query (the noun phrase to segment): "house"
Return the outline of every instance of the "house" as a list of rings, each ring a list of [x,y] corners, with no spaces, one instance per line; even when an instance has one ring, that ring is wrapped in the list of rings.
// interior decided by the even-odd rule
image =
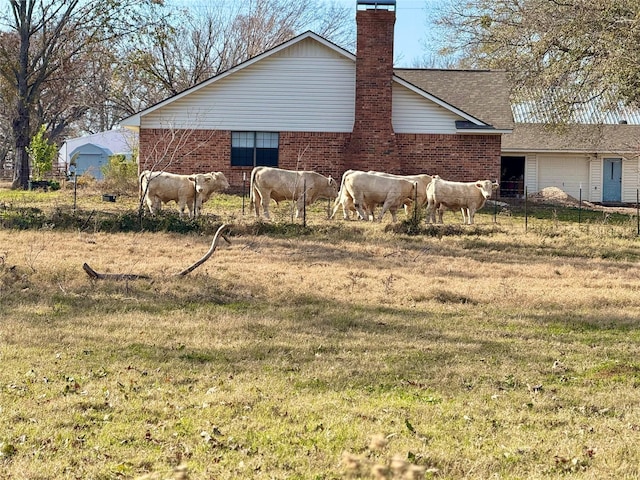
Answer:
[[[162,169],[176,173],[223,171],[233,188],[239,189],[255,165],[266,165],[289,169],[308,169],[339,178],[346,169],[379,170],[401,174],[430,173],[454,180],[499,179],[501,166],[501,136],[512,131],[513,119],[509,103],[509,92],[505,72],[393,69],[393,44],[396,0],[356,1],[357,56],[310,31],[296,37],[183,92],[122,120],[120,125],[139,132],[140,169]]]
[[[521,196],[539,191],[547,187],[557,187],[575,198],[597,203],[637,203],[640,184],[640,114],[632,110],[604,111],[592,102],[586,104],[570,123],[557,128],[548,128],[549,118],[544,109],[549,107],[536,102],[512,102],[515,125],[512,132],[503,136],[502,149],[502,173],[501,196]]]
[[[137,146],[137,133],[128,129],[116,129],[66,140],[59,149],[58,164],[59,170],[64,172],[73,171],[74,166],[76,175],[88,174],[97,179],[103,179],[102,167],[106,166],[110,156],[120,154],[131,159]]]

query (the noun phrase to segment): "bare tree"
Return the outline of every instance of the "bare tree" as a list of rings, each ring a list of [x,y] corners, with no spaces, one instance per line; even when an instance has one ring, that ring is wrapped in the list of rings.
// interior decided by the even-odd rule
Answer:
[[[505,69],[509,71],[515,89],[524,88],[531,92],[538,92],[541,98],[547,98],[551,91],[554,97],[555,122],[565,121],[586,103],[599,98],[601,108],[611,108],[619,103],[640,104],[640,16],[640,0],[468,0],[451,2],[440,16],[438,23],[444,30],[446,42],[442,52],[461,54],[461,66]]]
[[[158,21],[148,33],[138,39],[136,44],[130,44],[121,49],[128,52],[125,59],[126,67],[119,70],[117,80],[122,88],[114,89],[113,93],[125,91],[126,95],[121,95],[113,102],[126,114],[132,114],[140,110],[142,105],[149,106],[206,80],[307,30],[311,30],[347,48],[353,48],[355,41],[355,31],[347,8],[335,2],[288,0],[228,0],[209,5],[202,4],[190,9],[176,8],[162,21]]]
[[[142,7],[162,3],[160,0],[29,0],[10,0],[0,16],[0,24],[5,30],[0,46],[0,75],[5,83],[14,93],[15,102],[11,110],[11,126],[14,148],[14,188],[27,188],[30,174],[30,161],[26,149],[29,144],[32,133],[33,118],[39,106],[42,115],[45,110],[45,97],[54,98],[57,83],[55,77],[66,71],[78,58],[89,54],[96,46],[137,30],[144,21]],[[73,71],[75,76],[88,80],[83,69]],[[76,115],[83,111],[81,106]]]

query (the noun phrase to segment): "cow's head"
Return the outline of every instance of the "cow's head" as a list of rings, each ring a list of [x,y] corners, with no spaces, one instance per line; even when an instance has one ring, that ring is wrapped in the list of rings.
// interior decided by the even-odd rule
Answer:
[[[491,195],[494,188],[494,183],[490,180],[485,180],[481,181],[476,181],[475,185],[480,191],[485,199],[488,199]]]
[[[330,198],[336,198],[338,195],[339,186],[335,180],[330,176],[328,178],[328,185],[330,192]]]
[[[222,172],[210,172],[212,173],[190,175],[189,180],[195,183],[195,189],[198,194],[203,194],[207,195],[215,192],[222,191],[228,188],[229,184],[226,178]]]

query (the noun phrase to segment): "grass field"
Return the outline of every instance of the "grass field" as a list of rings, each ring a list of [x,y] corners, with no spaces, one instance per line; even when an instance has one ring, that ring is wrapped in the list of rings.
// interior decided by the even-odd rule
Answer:
[[[308,229],[288,228],[288,206],[282,205],[271,228],[242,213],[240,197],[220,195],[204,211],[215,225],[229,224],[231,244],[221,243],[210,260],[184,278],[173,275],[204,255],[212,235],[140,232],[108,233],[85,221],[81,228],[61,230],[52,224],[38,229],[0,228],[0,479],[128,479],[132,478],[251,479],[433,478],[444,479],[603,479],[640,478],[640,311],[639,240],[633,233],[633,219],[564,221],[565,210],[531,220],[527,229],[518,215],[499,215],[495,224],[490,211],[481,211],[472,227],[448,225],[421,235],[407,235],[385,223],[326,221],[321,204],[310,216]],[[8,215],[17,208],[69,211],[72,204],[69,189],[51,193],[0,191],[0,214]],[[99,192],[80,192],[75,213],[135,211],[136,198],[120,196],[116,203],[101,202]],[[99,272],[145,274],[151,279],[130,281],[90,280],[81,267],[85,261]]]

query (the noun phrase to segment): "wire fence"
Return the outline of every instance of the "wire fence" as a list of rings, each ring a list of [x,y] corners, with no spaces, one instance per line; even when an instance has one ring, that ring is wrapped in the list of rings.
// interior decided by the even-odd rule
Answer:
[[[588,233],[595,232],[595,226],[600,227],[599,233],[608,228],[612,235],[640,237],[640,189],[636,190],[636,202],[609,206],[584,201],[581,197],[557,203],[543,199],[534,199],[537,192],[530,196],[525,188],[521,195],[504,197],[493,194],[482,208],[476,213],[474,223],[480,227],[498,225],[502,228],[537,231],[544,229],[551,232],[569,228],[579,228]],[[91,219],[84,221],[78,220],[83,226],[95,222],[101,213],[111,218],[116,214],[138,213],[139,200],[132,197],[128,199],[108,195],[94,194],[92,200],[83,192],[76,195],[76,182],[66,187],[66,191],[48,205],[63,213],[67,210],[73,215],[80,217],[87,211]],[[335,217],[329,220],[335,206],[335,199],[322,199],[308,206],[305,201],[300,215],[296,216],[296,202],[287,201],[277,204],[270,200],[271,221],[301,224],[305,227],[310,223],[316,225],[321,222],[344,222],[342,209],[339,205]],[[255,211],[249,200],[249,186],[248,181],[238,193],[225,196],[223,202],[219,203],[214,199],[206,203],[202,214],[211,218],[242,218],[245,223],[255,217]],[[10,200],[0,197],[0,226],[9,226],[16,224],[30,225],[26,216],[35,216],[37,211],[29,208],[31,204],[20,200],[20,192],[13,192]],[[398,208],[398,222],[408,222],[423,228],[429,223],[426,205],[419,208]],[[444,225],[464,227],[460,210],[446,210],[443,216]],[[168,221],[161,216],[155,217],[144,211],[139,214],[146,216],[145,228],[150,228],[148,223]],[[176,214],[175,204],[163,206],[164,216]],[[383,224],[391,224],[391,216],[388,211],[383,219]],[[374,210],[376,220],[382,208],[378,204]],[[352,209],[349,213],[351,219],[357,218]],[[10,220],[17,216],[25,217],[18,221]],[[42,222],[49,224],[53,222],[43,217]],[[414,192],[414,204],[418,203]],[[56,221],[61,222],[59,213]],[[303,197],[307,190],[305,185]],[[33,204],[40,208],[41,204]]]

